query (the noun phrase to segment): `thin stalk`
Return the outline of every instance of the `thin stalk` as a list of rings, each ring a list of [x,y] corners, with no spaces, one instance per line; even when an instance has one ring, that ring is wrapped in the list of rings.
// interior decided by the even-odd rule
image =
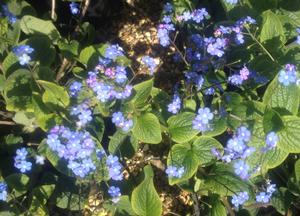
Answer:
[[[232,209],[232,208],[229,203],[227,199],[224,197],[222,200],[222,201],[228,212],[230,216],[235,216],[235,214],[233,210]]]

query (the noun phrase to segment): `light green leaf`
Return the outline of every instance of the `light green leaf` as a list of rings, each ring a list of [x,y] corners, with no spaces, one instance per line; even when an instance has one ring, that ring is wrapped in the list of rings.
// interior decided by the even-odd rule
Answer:
[[[4,91],[4,95],[6,103],[6,109],[9,111],[33,111],[32,98],[32,93],[31,86],[32,78],[29,71],[24,69],[20,69],[16,71],[7,79],[7,80],[5,84]]]
[[[134,189],[132,193],[131,202],[132,208],[135,213],[140,216],[161,216],[162,212],[162,204],[153,184],[153,177],[147,176],[149,177],[146,176],[143,182]]]
[[[132,100],[134,103],[136,107],[138,107],[144,105],[148,98],[151,94],[152,89],[153,85],[153,79],[152,79],[145,81],[134,86],[135,94]]]
[[[201,165],[204,164],[211,162],[215,157],[212,153],[211,151],[213,147],[214,148],[216,149],[220,152],[223,152],[223,147],[216,139],[209,137],[201,136],[194,141],[192,145],[192,150],[195,155],[197,155],[198,160]]]
[[[292,153],[300,153],[300,141],[299,143],[300,137],[300,118],[295,116],[283,116],[282,119],[284,123],[284,129],[280,130],[278,133],[279,138],[278,147],[287,152]]]
[[[182,177],[180,178],[169,178],[169,182],[171,186],[177,183],[181,182],[190,178],[194,175],[197,170],[199,164],[199,160],[198,157],[193,151],[190,146],[182,144],[175,144],[171,149],[169,153],[167,162],[168,166],[174,166],[178,168],[183,167],[184,167],[184,173]]]
[[[79,56],[79,61],[85,65],[86,65],[88,69],[90,69],[94,68],[97,64],[100,56],[104,56],[105,51],[108,45],[106,44],[99,44],[97,45],[92,45],[87,47],[82,50]]]
[[[195,113],[185,112],[174,116],[170,117],[167,122],[169,126],[169,132],[173,141],[180,143],[187,142],[196,136],[199,132],[199,131],[193,129],[192,126],[192,122],[195,117]]]
[[[296,162],[294,167],[296,180],[299,182],[300,182],[300,160],[299,158]]]
[[[49,21],[44,20],[28,15],[22,17],[20,25],[21,25],[21,30],[26,34],[40,34],[47,35],[51,40],[56,41],[59,37],[60,39],[60,35],[58,31],[52,22],[53,21],[47,20]]]
[[[47,104],[64,107],[66,107],[68,106],[70,101],[69,96],[67,92],[63,87],[59,86],[56,84],[51,82],[40,80],[36,81],[45,89],[45,91],[43,95],[43,102]]]
[[[278,16],[270,10],[266,11],[262,14],[263,19],[263,23],[262,28],[260,35],[260,41],[264,43],[268,43],[270,42],[273,44],[279,44],[283,45],[285,43],[285,39],[284,30],[281,22]]]
[[[298,86],[293,84],[288,86],[284,86],[279,83],[277,77],[275,77],[275,78],[269,85],[264,95],[263,100],[264,104],[268,105],[275,109],[283,110],[287,110],[293,114],[297,114],[299,105],[300,95],[300,91]]]
[[[157,144],[161,142],[162,139],[160,127],[160,124],[157,118],[154,114],[150,113],[147,113],[140,116],[138,116],[136,122],[134,123],[134,127],[132,130],[134,136],[139,140],[145,143],[153,144]]]
[[[211,205],[210,211],[209,212],[209,216],[227,216],[227,212],[225,207],[220,200],[218,196],[215,196],[211,195],[209,204]]]

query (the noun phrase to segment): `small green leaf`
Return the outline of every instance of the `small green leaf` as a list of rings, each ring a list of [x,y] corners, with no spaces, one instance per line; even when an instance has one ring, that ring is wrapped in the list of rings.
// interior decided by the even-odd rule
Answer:
[[[298,183],[299,181],[300,183],[300,159],[298,159],[295,164],[294,171],[295,169],[295,177]]]
[[[79,61],[85,65],[86,65],[88,69],[90,69],[94,68],[97,64],[100,56],[104,56],[105,50],[106,49],[108,45],[106,44],[101,44],[97,45],[92,45],[87,47],[82,50],[79,56]]]
[[[160,124],[157,118],[154,114],[150,113],[147,113],[140,116],[138,116],[136,121],[132,130],[134,136],[139,140],[145,143],[153,144],[157,144],[160,143],[162,139],[160,127]]]
[[[134,86],[135,94],[132,100],[134,103],[136,107],[137,107],[141,106],[145,104],[148,98],[151,94],[151,93],[153,86],[153,79],[151,79],[146,81],[145,81]]]
[[[47,20],[49,21],[44,20],[28,15],[24,16],[23,16],[20,23],[22,31],[26,34],[40,34],[47,35],[51,40],[56,41],[59,37],[60,39],[60,35],[58,31],[52,22],[53,21]]]
[[[293,114],[297,114],[300,100],[300,91],[298,86],[293,84],[286,86],[281,85],[278,81],[277,76],[276,76],[272,82],[269,85],[263,97],[263,100],[264,104],[268,105],[275,109],[279,110],[287,110],[291,113]]]
[[[197,170],[199,164],[199,160],[198,157],[189,146],[182,144],[175,144],[171,149],[169,153],[167,162],[168,166],[174,166],[180,168],[180,167],[184,167],[184,173],[182,177],[180,178],[169,178],[169,182],[171,186],[177,183],[181,182],[190,178],[194,175]]]
[[[132,208],[135,213],[140,216],[161,216],[162,212],[162,204],[153,184],[153,177],[145,177],[144,181],[135,188],[132,193],[131,202]]]
[[[201,136],[194,141],[192,145],[192,150],[195,155],[197,155],[199,162],[202,166],[202,164],[206,164],[212,161],[216,157],[211,153],[212,148],[214,148],[218,150],[221,154],[223,152],[223,148],[222,144],[217,141],[216,139],[209,137]]]
[[[208,215],[211,216],[227,216],[227,212],[225,207],[220,200],[218,196],[214,195],[211,195],[210,198],[209,205],[210,203],[211,207]]]
[[[58,42],[58,46],[63,56],[70,60],[71,59],[75,57],[77,57],[79,50],[79,43],[75,40],[70,41],[70,42],[65,40],[61,40]]]
[[[67,92],[63,87],[59,86],[56,84],[51,82],[40,80],[36,81],[45,89],[45,91],[43,95],[43,102],[47,104],[64,107],[66,107],[68,106],[70,101],[69,96]]]
[[[199,132],[199,131],[193,129],[192,126],[192,122],[195,117],[195,113],[185,112],[174,116],[170,117],[167,122],[169,126],[169,132],[171,136],[171,139],[176,142],[181,143],[187,142],[196,136]]]

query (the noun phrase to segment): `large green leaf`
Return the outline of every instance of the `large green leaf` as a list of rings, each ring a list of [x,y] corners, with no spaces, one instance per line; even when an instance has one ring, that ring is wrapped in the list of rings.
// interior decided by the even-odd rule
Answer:
[[[153,184],[153,175],[146,175],[145,178],[142,183],[137,186],[133,191],[132,193],[131,202],[132,208],[135,213],[140,216],[160,216],[162,213],[162,204]]]
[[[140,116],[138,116],[133,129],[132,130],[134,136],[139,140],[146,143],[153,144],[157,144],[161,142],[162,138],[161,133],[160,124],[157,118],[154,114],[150,113],[147,113]]]
[[[269,48],[278,48],[278,46],[282,45],[285,43],[285,39],[284,30],[281,22],[278,16],[270,10],[267,11],[266,11],[262,14],[263,22],[262,29],[260,35],[260,41],[265,44]],[[272,47],[272,45],[277,45],[277,47]]]
[[[7,79],[7,80],[5,84],[4,91],[4,95],[6,103],[6,109],[9,111],[33,111],[32,98],[32,89],[31,91],[32,78],[30,74],[30,71],[24,69],[20,69],[16,71]]]
[[[192,122],[195,117],[195,113],[185,112],[174,116],[170,117],[167,122],[169,126],[169,132],[173,141],[180,143],[187,142],[196,136],[199,132],[199,131],[193,129],[192,126]]]
[[[171,149],[169,153],[167,162],[168,166],[174,166],[178,168],[183,167],[184,167],[184,173],[182,177],[180,178],[169,178],[169,183],[172,185],[181,182],[190,178],[194,175],[197,170],[199,163],[200,159],[199,161],[198,157],[193,151],[190,146],[182,144],[175,144]]]
[[[225,196],[230,196],[238,192],[245,191],[249,191],[249,184],[234,174],[230,165],[224,164],[216,164],[211,170],[209,174],[207,175],[202,184],[202,188],[200,185],[200,190],[209,190],[213,193],[220,194],[218,195]]]
[[[219,152],[223,152],[223,147],[216,139],[209,137],[201,136],[194,141],[192,145],[192,150],[195,155],[197,155],[198,160],[201,165],[204,164],[211,162],[216,157],[212,154],[211,150],[214,148],[218,150]]]
[[[133,100],[134,104],[138,107],[144,105],[151,93],[153,85],[153,79],[152,79],[145,81],[134,86],[135,94],[132,100]]]
[[[298,86],[293,84],[288,86],[281,85],[278,81],[277,77],[275,77],[275,78],[269,85],[264,95],[263,100],[265,104],[270,106],[273,108],[281,110],[287,110],[293,114],[297,114],[299,105],[300,95],[300,91]]]
[[[43,95],[43,102],[46,104],[63,107],[67,107],[68,106],[70,101],[69,96],[67,92],[63,87],[59,86],[56,84],[51,82],[40,80],[38,80],[38,82],[45,90],[44,94]]]
[[[60,39],[60,35],[58,31],[52,22],[53,21],[47,20],[49,21],[44,20],[28,15],[24,16],[23,16],[20,23],[22,31],[26,34],[38,34],[47,35],[50,39],[56,41],[59,37]]]
[[[282,117],[284,124],[284,129],[280,130],[278,133],[279,138],[278,147],[287,152],[292,153],[300,153],[300,141],[299,143],[300,137],[300,118],[295,116],[286,116]]]

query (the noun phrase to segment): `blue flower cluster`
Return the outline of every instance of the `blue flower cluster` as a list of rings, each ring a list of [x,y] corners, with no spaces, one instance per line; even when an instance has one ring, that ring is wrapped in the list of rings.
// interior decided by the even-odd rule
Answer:
[[[197,23],[197,24],[201,23],[204,19],[208,19],[209,17],[209,15],[205,8],[200,8],[202,9],[195,9],[195,10],[191,12],[187,11],[183,12],[182,14],[176,17],[177,21],[181,22],[182,21],[186,22],[191,21],[193,21]]]
[[[23,148],[21,148],[16,150],[16,156],[14,158],[14,166],[18,169],[23,173],[27,172],[25,171],[30,171],[32,167],[32,163],[27,161],[26,159],[28,155],[28,153],[27,149]]]
[[[79,81],[76,81],[72,82],[72,83],[69,88],[70,95],[73,97],[77,96],[80,91],[82,88],[82,83],[78,82]]]
[[[276,191],[276,186],[275,184],[271,184],[270,181],[267,181],[267,185],[266,190],[259,192],[256,194],[256,201],[260,203],[269,203],[273,193]]]
[[[0,17],[7,17],[8,21],[12,24],[13,24],[17,21],[17,17],[9,11],[8,6],[6,5],[2,5],[2,11],[0,11]]]
[[[249,76],[250,76],[250,72],[248,68],[245,65],[239,72],[238,74],[234,74],[234,75],[228,77],[228,82],[232,84],[233,85],[238,86],[242,85],[244,81],[248,80]]]
[[[119,158],[117,156],[109,155],[106,160],[106,164],[108,168],[109,172],[109,177],[114,180],[119,181],[121,181],[123,179],[122,170],[122,166],[120,162],[119,163]]]
[[[113,44],[115,45],[111,45],[106,48],[104,57],[111,60],[116,60],[116,58],[124,56],[124,52],[123,48],[118,45],[119,44]]]
[[[286,66],[285,64],[285,69],[280,70],[278,78],[279,83],[280,83],[285,86],[289,86],[291,84],[295,84],[297,80],[297,70],[295,65],[291,64],[287,64]]]
[[[112,197],[112,201],[113,203],[117,203],[120,199],[121,194],[120,189],[120,188],[114,186],[110,186],[108,190],[109,195]]]
[[[79,4],[74,2],[72,2],[71,4],[70,2],[69,8],[70,6],[70,10],[73,15],[75,15],[79,14]]]
[[[92,120],[92,112],[87,103],[83,103],[73,107],[72,108],[70,114],[78,117],[79,121],[76,122],[77,127],[79,128],[83,127]]]
[[[199,109],[198,112],[197,116],[195,118],[192,123],[193,125],[193,129],[198,130],[201,132],[203,132],[207,131],[211,129],[210,122],[213,118],[214,116],[213,114],[208,107],[204,107]]]
[[[232,198],[231,203],[236,207],[234,208],[239,208],[239,206],[244,204],[245,202],[249,200],[249,197],[248,192],[244,191],[245,192],[240,192],[237,194],[232,196]]]
[[[141,60],[143,64],[144,64],[148,67],[150,71],[150,75],[153,75],[154,71],[155,72],[157,65],[157,64],[154,59],[155,58],[153,58],[149,56],[143,56]]]
[[[4,182],[0,182],[0,201],[6,201],[7,199],[7,194],[8,196],[7,189],[7,184]]]
[[[75,175],[82,178],[86,176],[96,169],[95,165],[91,158],[92,155],[95,151],[95,143],[90,135],[87,131],[73,131],[67,127],[61,126],[56,126],[51,129],[47,137],[47,143],[50,149],[58,154],[59,157],[67,160],[68,168],[72,170]]]
[[[169,104],[168,105],[168,111],[174,114],[177,114],[179,111],[181,107],[181,100],[178,94],[176,94],[178,93],[174,94],[173,101]]]
[[[12,50],[14,54],[18,57],[19,62],[21,65],[25,65],[29,64],[30,60],[31,62],[31,57],[27,54],[31,54],[34,50],[33,48],[28,45],[21,45],[14,47]]]
[[[112,121],[116,126],[120,128],[125,132],[127,132],[132,128],[133,124],[133,120],[131,119],[126,119],[123,114],[124,113],[118,112],[116,112],[112,114]]]
[[[183,175],[185,171],[184,167],[180,167],[178,168],[174,166],[168,166],[166,170],[165,171],[169,178],[181,178]]]
[[[202,87],[204,83],[204,79],[202,75],[200,75],[195,72],[187,72],[186,74],[185,72],[186,82],[187,84],[191,84],[191,83],[195,85],[198,91],[201,90]]]

